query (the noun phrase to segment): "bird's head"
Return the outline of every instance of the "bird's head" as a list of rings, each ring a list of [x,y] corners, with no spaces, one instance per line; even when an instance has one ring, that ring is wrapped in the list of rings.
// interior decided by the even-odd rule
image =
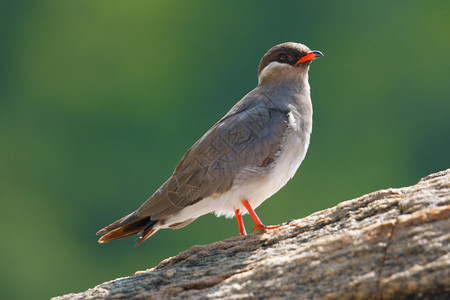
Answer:
[[[258,76],[259,84],[264,84],[276,82],[290,81],[291,80],[297,81],[306,78],[310,62],[315,59],[324,56],[320,51],[312,51],[306,46],[299,43],[288,42],[286,43],[280,44],[273,47],[265,54],[261,60],[259,67]]]

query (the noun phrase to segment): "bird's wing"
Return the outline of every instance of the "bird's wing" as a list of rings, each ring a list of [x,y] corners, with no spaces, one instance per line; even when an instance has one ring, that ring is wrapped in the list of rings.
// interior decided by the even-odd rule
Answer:
[[[243,109],[233,109],[217,123],[199,140],[194,144],[182,158],[171,177],[135,212],[135,216],[140,218],[150,216],[152,220],[165,219],[178,211],[207,197],[219,195],[229,190],[234,182],[242,172],[250,170],[263,170],[268,169],[279,151],[288,126],[288,112],[275,108],[270,108],[265,105],[251,103]]]

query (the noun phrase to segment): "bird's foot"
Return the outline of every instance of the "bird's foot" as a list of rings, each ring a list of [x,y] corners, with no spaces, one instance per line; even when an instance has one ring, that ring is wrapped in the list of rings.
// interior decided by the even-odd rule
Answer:
[[[249,200],[243,199],[241,202],[247,210],[249,213],[255,224],[254,229],[253,227],[253,232],[257,230],[261,231],[266,230],[275,229],[279,227],[280,227],[280,225],[270,226],[265,226],[260,220],[252,208],[248,201]],[[239,217],[243,219],[240,216],[240,213],[238,217],[238,216],[239,210],[238,209],[236,215],[238,218],[238,222],[239,224]]]
[[[262,224],[256,224],[253,229],[253,232],[257,230],[261,231],[266,230],[275,229],[279,227],[280,227],[280,225],[268,226],[266,226]]]

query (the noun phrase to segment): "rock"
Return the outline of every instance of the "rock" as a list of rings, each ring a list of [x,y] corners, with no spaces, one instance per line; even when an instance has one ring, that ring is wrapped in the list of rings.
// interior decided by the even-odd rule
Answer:
[[[52,299],[162,299],[169,298],[182,299],[191,298],[214,299],[256,299],[279,298],[302,299],[450,299],[450,169],[427,176],[416,185],[404,188],[381,190],[338,205],[284,225],[275,230],[233,238],[207,245],[194,247],[161,262],[157,267],[138,272],[134,275],[103,283],[82,293],[65,295]]]

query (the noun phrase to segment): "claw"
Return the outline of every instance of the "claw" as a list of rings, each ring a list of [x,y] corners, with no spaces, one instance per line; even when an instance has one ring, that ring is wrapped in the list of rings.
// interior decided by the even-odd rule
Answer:
[[[263,224],[258,224],[254,226],[253,231],[253,232],[257,230],[262,231],[266,230],[275,229],[281,226],[279,225],[269,226],[261,225]]]

